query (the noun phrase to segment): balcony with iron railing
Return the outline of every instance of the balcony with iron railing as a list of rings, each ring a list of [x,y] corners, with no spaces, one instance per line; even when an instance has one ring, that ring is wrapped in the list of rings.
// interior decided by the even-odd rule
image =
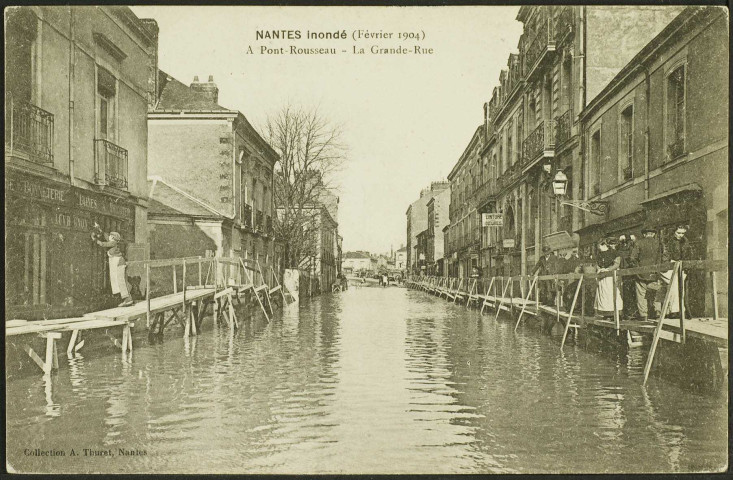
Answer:
[[[35,163],[52,165],[54,160],[53,150],[54,132],[54,115],[30,103],[17,99],[7,92],[6,100],[5,139],[7,152],[13,155],[20,153],[27,156],[29,160]]]
[[[485,181],[477,191],[475,195],[476,203],[479,207],[483,204],[496,196],[496,179],[490,179]]]
[[[572,32],[573,34],[574,26],[573,6],[560,6],[560,11],[556,18],[555,33],[556,31],[555,39],[558,44],[567,38]]]
[[[529,165],[543,157],[553,157],[554,153],[556,133],[555,132],[555,126],[556,122],[553,120],[549,120],[540,123],[528,136],[524,141],[522,147],[522,164]]]
[[[550,19],[549,13],[543,16],[539,21],[539,27],[534,35],[529,38],[525,45],[527,45],[523,53],[524,67],[524,72],[527,80],[531,79],[539,70],[538,66],[544,62],[555,49],[555,40],[553,23]],[[551,7],[547,6],[544,8],[550,9]]]
[[[95,139],[95,182],[99,185],[106,185],[121,189],[127,189],[128,185],[128,151],[125,149],[105,139]]]
[[[571,138],[572,118],[572,114],[571,109],[556,118],[556,140],[555,145],[559,147]]]
[[[258,210],[256,213],[255,218],[255,230],[258,232],[262,233],[264,230],[264,216],[263,212]]]
[[[243,203],[242,210],[242,223],[246,229],[252,229],[253,225],[252,212],[253,211],[252,206],[246,203]]]

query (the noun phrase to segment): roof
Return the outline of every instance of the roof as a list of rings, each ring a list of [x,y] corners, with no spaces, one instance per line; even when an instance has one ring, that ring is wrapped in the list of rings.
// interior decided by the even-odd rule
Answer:
[[[148,179],[149,195],[149,200],[148,213],[152,215],[165,215],[184,216],[204,218],[226,218],[225,216],[195,197],[169,184],[159,177],[151,177]]]
[[[192,89],[170,75],[160,69],[158,79],[160,92],[158,104],[156,105],[155,110],[169,110],[190,111],[194,110],[203,111],[218,111],[227,112],[232,110],[219,105],[211,100],[204,92],[199,92]]]
[[[471,150],[481,137],[484,128],[484,124],[482,122],[475,130],[468,144],[465,148],[458,161],[454,166],[448,176],[448,180],[451,181],[455,178],[460,168],[465,161],[469,156]]]
[[[405,252],[407,251],[407,248],[405,247],[401,247],[403,248],[398,249],[396,253]]]
[[[370,259],[371,257],[369,253],[367,252],[360,251],[356,251],[354,252],[347,252],[343,255],[342,259]]]
[[[662,192],[661,193],[643,201],[639,202],[642,205],[658,201],[672,197],[679,194],[686,193],[696,193],[698,194],[702,192],[702,188],[698,184],[694,183],[690,183],[678,187],[672,188]]]

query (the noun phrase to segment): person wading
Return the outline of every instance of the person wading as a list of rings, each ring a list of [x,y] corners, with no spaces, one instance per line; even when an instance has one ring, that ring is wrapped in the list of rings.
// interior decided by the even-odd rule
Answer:
[[[100,231],[96,232],[92,232],[92,239],[101,247],[108,248],[107,252],[109,264],[109,270],[111,289],[113,294],[120,294],[123,301],[119,306],[124,307],[130,306],[134,304],[126,284],[126,263],[124,255],[125,244],[121,235],[117,232],[111,232],[107,235]]]

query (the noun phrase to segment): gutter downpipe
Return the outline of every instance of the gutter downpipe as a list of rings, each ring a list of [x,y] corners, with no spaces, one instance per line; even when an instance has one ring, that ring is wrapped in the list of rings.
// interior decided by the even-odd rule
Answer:
[[[645,77],[645,123],[646,123],[644,131],[645,142],[644,147],[645,176],[644,187],[644,196],[645,200],[649,200],[650,178],[650,132],[649,127],[650,123],[649,119],[650,111],[650,74],[648,66],[643,66]]]
[[[75,186],[75,175],[74,144],[73,146],[75,123],[74,125],[75,102],[74,79],[75,81],[75,59],[74,30],[75,24],[73,8],[68,6],[69,16],[69,46],[70,50],[69,55],[69,84],[68,89],[69,99],[68,142],[68,154],[69,176],[71,186]]]

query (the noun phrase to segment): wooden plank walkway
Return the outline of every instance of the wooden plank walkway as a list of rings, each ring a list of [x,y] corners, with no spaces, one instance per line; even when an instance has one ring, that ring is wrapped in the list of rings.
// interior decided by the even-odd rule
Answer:
[[[93,318],[97,318],[117,320],[132,320],[147,316],[147,306],[146,301],[140,301],[129,307],[117,307],[101,311],[88,313],[83,316],[88,319]],[[150,298],[150,310],[151,314],[162,312],[183,304],[184,298],[184,291],[174,293],[155,298]],[[197,288],[186,290],[185,297],[186,303],[201,300],[208,297],[213,297],[216,290],[213,288]]]

